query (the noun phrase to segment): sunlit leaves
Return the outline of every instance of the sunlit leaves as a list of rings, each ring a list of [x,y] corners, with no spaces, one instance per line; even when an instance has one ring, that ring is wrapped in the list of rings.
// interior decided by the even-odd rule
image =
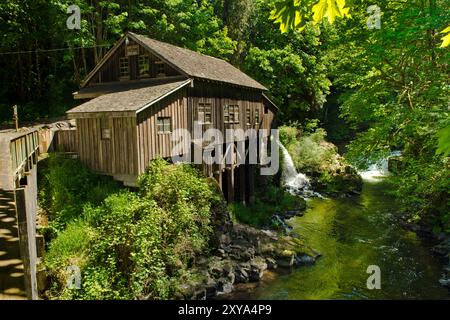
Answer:
[[[450,45],[450,26],[447,27],[447,28],[442,31],[441,32],[441,33],[446,34],[442,39],[443,42],[442,43],[440,47],[442,48],[446,47]]]
[[[280,24],[280,29],[283,33],[288,31],[290,29],[295,30],[293,29],[303,30],[307,21],[312,21],[316,24],[326,18],[330,23],[334,23],[337,17],[338,18],[350,17],[349,13],[349,9],[345,7],[345,0],[320,0],[316,3],[306,0],[285,0],[275,3],[274,7],[269,18]]]
[[[314,23],[318,23],[326,17],[330,23],[334,23],[337,17],[343,18],[345,17],[349,17],[349,9],[345,7],[345,0],[321,0],[312,7],[313,15],[313,19]]]
[[[270,19],[274,20],[275,23],[280,23],[280,29],[282,33],[286,32],[290,29],[295,29],[301,24],[302,20],[301,8],[302,2],[301,0],[287,0],[275,3],[275,7],[272,11],[270,15]]]
[[[448,125],[448,126],[442,129],[437,133],[438,139],[438,148],[436,152],[438,154],[442,154],[445,156],[449,156],[450,154],[450,125]]]

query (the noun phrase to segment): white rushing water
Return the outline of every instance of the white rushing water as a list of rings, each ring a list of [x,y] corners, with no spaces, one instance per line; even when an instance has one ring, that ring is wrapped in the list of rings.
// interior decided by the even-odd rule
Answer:
[[[309,178],[305,174],[297,172],[293,160],[288,151],[280,141],[279,144],[280,148],[283,154],[282,177],[282,182],[289,192],[293,194],[299,195],[305,198],[308,198],[314,196],[318,197],[322,197],[319,193],[315,192],[311,189],[311,183]]]
[[[359,172],[358,172],[361,176],[363,180],[372,182],[376,182],[380,181],[385,177],[389,175],[388,164],[389,159],[390,157],[401,156],[401,151],[392,151],[388,157],[384,158],[377,162],[370,165],[367,170]]]

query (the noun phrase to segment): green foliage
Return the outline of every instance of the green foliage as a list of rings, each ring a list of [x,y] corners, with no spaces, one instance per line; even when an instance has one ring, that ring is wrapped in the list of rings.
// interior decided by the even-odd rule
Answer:
[[[306,205],[305,201],[300,197],[291,194],[275,184],[274,181],[265,181],[267,182],[257,188],[256,193],[255,201],[253,204],[245,205],[238,203],[229,204],[229,210],[237,221],[256,227],[268,226],[277,227],[272,220],[273,215],[283,213],[290,210],[301,210],[305,209]]]
[[[450,44],[450,26],[444,29],[444,30],[440,32],[446,35],[444,37],[443,35],[441,47],[443,48],[449,46]]]
[[[286,148],[291,156],[297,169],[302,172],[318,172],[325,171],[332,165],[333,161],[337,154],[337,151],[335,147],[325,141],[326,133],[324,129],[320,128],[314,129],[314,122],[308,125],[302,130],[288,126],[283,126],[279,128],[280,132],[280,140]],[[303,130],[304,134],[301,133]]]
[[[118,190],[118,184],[108,177],[95,175],[90,172],[89,169],[78,160],[66,156],[62,154],[50,154],[46,161],[40,163],[40,172],[38,201],[41,208],[47,212],[50,222],[50,227],[56,232],[63,230],[68,222],[78,219],[81,215],[84,205],[91,203],[96,205],[101,203],[108,195]]]
[[[295,121],[301,121],[305,118],[316,117],[325,101],[325,97],[329,92],[331,83],[327,76],[327,61],[323,59],[320,49],[320,42],[327,38],[327,33],[312,25],[307,27],[302,33],[294,31],[282,34],[276,29],[275,25],[268,20],[272,1],[257,1],[253,25],[249,31],[251,44],[245,57],[244,68],[249,74],[269,88],[275,103],[279,106],[280,110],[277,116],[282,122]]]
[[[66,299],[169,299],[178,289],[182,280],[196,276],[187,271],[193,264],[196,256],[206,250],[211,230],[210,212],[213,204],[221,198],[218,193],[199,172],[187,165],[170,165],[162,159],[151,162],[147,171],[139,179],[139,189],[137,193],[124,190],[110,194],[100,205],[93,202],[85,203],[75,222],[68,223],[66,229],[62,230],[51,244],[46,260],[46,265],[54,276],[54,287],[50,294],[53,298]],[[82,288],[78,290],[69,290],[64,287],[67,275],[64,269],[71,264],[79,265],[82,273]],[[63,181],[57,180],[64,189],[74,184],[86,174],[79,170],[80,177],[75,173]]]
[[[448,182],[449,177],[448,162],[448,158],[442,158],[436,155],[430,162],[428,158],[424,159],[419,159],[405,158],[402,164],[403,169],[400,174],[394,175],[390,178],[390,182],[394,185],[394,193],[402,205],[402,210],[412,222],[420,223],[429,226],[433,226],[434,232],[443,232],[450,233],[450,217],[449,210],[450,204],[449,200],[450,186]]]
[[[286,32],[291,29],[293,30],[298,29],[301,31],[305,28],[306,23],[310,21],[316,24],[326,18],[332,25],[338,16],[339,18],[349,17],[349,8],[345,8],[345,0],[317,0],[313,1],[307,0],[281,0],[276,2],[269,18],[280,24],[280,29],[282,32]]]
[[[300,134],[298,128],[292,126],[288,126],[284,125],[279,127],[279,138],[283,145],[287,148],[289,148],[297,143],[297,140]]]
[[[66,228],[62,231],[54,241],[52,241],[48,252],[45,257],[45,264],[48,269],[63,270],[68,266],[73,265],[81,265],[85,262],[87,250],[93,235],[93,229],[83,220],[82,220],[69,223]]]
[[[449,156],[450,154],[450,125],[449,125],[444,128],[438,131],[437,134],[439,140],[438,141],[438,147],[436,151],[437,154],[442,154],[445,156]]]
[[[401,210],[409,215],[416,222],[434,225],[437,229],[448,230],[448,203],[444,200],[447,193],[445,182],[448,178],[448,167],[445,163],[448,155],[448,102],[448,68],[449,54],[448,50],[437,48],[440,40],[436,35],[447,24],[449,17],[448,4],[444,1],[435,1],[425,2],[413,1],[401,4],[395,1],[386,1],[381,8],[382,12],[382,30],[369,32],[364,27],[366,20],[363,11],[367,3],[362,1],[355,3],[354,17],[350,28],[339,26],[340,34],[330,46],[328,57],[333,62],[331,71],[335,79],[334,83],[340,93],[341,115],[353,129],[359,132],[349,146],[346,156],[353,164],[364,167],[375,160],[384,157],[394,150],[402,150],[402,165],[392,178],[396,185],[397,195],[403,205]]]

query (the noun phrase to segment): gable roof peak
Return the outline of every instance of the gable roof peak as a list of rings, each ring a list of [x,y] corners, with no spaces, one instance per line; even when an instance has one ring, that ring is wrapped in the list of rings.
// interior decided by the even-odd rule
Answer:
[[[186,76],[215,81],[262,90],[267,90],[267,88],[225,60],[207,55],[188,49],[177,46],[128,31],[123,38],[128,36],[137,42],[145,48],[156,54],[159,58],[165,61]]]

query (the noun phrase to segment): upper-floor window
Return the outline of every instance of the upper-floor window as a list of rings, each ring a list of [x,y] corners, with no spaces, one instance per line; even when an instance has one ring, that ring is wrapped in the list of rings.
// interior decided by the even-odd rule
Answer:
[[[169,133],[172,131],[171,118],[169,117],[158,117],[157,120],[157,129],[158,133]]]
[[[246,121],[247,125],[251,125],[251,111],[250,107],[247,107],[246,112]]]
[[[101,139],[103,140],[107,140],[111,139],[111,132],[109,127],[108,118],[101,118]]]
[[[210,103],[199,103],[197,109],[197,119],[199,123],[204,124],[210,124],[212,121],[212,107]]]
[[[224,106],[224,122],[230,124],[239,123],[240,120],[239,107],[238,105],[228,105]]]
[[[155,64],[155,72],[157,77],[161,77],[166,75],[165,66],[164,62],[162,61],[156,61]]]
[[[119,59],[119,74],[121,79],[128,79],[129,77],[129,58],[127,57],[123,57]]]
[[[142,76],[149,76],[150,74],[150,62],[149,55],[139,55],[138,59],[139,75]]]
[[[256,108],[255,111],[255,123],[257,126],[260,122],[260,112],[259,108]]]

